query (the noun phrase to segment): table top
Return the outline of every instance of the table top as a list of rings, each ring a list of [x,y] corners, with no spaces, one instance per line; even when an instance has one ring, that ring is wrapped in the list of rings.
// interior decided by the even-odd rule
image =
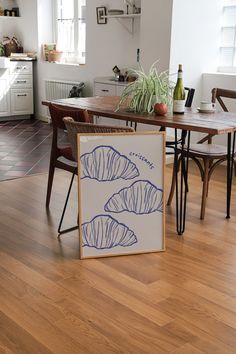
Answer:
[[[51,102],[66,107],[86,109],[89,114],[112,118],[122,120],[127,120],[139,123],[154,125],[193,131],[216,135],[230,133],[236,130],[236,113],[224,112],[204,113],[200,113],[195,109],[187,109],[184,114],[168,114],[164,116],[160,116],[153,114],[134,113],[127,110],[127,108],[123,107],[118,111],[115,110],[120,99],[120,97],[114,96],[109,96],[105,97],[68,98],[55,100]],[[42,104],[49,105],[50,101],[43,101]]]

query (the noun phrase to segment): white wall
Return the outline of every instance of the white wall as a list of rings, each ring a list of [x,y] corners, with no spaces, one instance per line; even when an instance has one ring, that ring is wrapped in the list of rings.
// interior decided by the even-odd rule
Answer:
[[[113,76],[112,68],[116,65],[121,68],[128,68],[136,65],[136,52],[139,47],[140,29],[140,20],[135,18],[134,25],[134,30],[131,34],[125,26],[131,27],[131,20],[126,20],[108,19],[107,25],[98,25],[96,17],[96,6],[105,6],[108,8],[117,8],[124,9],[124,0],[106,0],[105,3],[100,0],[87,0],[86,19],[87,28],[86,49],[86,64],[79,66],[57,64],[45,63],[39,60],[37,64],[38,78],[38,95],[37,109],[40,115],[45,115],[45,108],[41,106],[41,101],[45,98],[44,79],[58,79],[76,81],[84,81],[86,85],[85,95],[92,95],[93,91],[93,81],[95,77],[102,76]],[[39,25],[46,27],[47,19],[40,15],[39,20]],[[39,5],[42,7],[46,0],[39,0]]]
[[[172,0],[142,0],[142,5],[141,28],[140,38],[141,60],[144,69],[148,70],[151,65],[158,59],[158,67],[160,71],[168,70],[169,66],[170,57],[171,35],[172,7]]]
[[[0,26],[0,37],[5,35],[10,36],[16,36],[22,43],[25,52],[30,51],[38,51],[38,42],[37,19],[37,0],[17,0],[16,3],[20,10],[20,17],[16,18],[11,18],[1,19]]]
[[[202,89],[202,83],[201,76],[203,72],[212,71],[216,71],[218,63],[218,54],[220,31],[221,7],[221,0],[199,0],[195,1],[185,0],[173,0],[172,32],[171,37],[171,48],[170,71],[172,73],[176,73],[177,71],[178,64],[183,64],[184,74],[184,82],[185,86],[189,86],[196,89],[194,104],[198,105],[202,97],[201,91]]]
[[[44,115],[45,111],[40,102],[45,98],[44,79],[58,79],[82,81],[86,82],[86,95],[92,95],[93,77],[111,75],[114,64],[120,67],[132,67],[137,66],[136,59],[136,50],[140,48],[141,63],[147,70],[155,60],[159,58],[159,70],[165,70],[169,68],[171,73],[176,73],[178,64],[182,62],[184,69],[184,85],[196,88],[195,105],[197,105],[206,92],[205,87],[202,94],[202,72],[213,71],[217,69],[218,45],[218,35],[220,28],[221,0],[200,0],[196,1],[182,0],[142,0],[142,8],[141,21],[136,19],[134,25],[134,33],[129,33],[125,27],[131,24],[130,20],[124,20],[108,19],[107,25],[96,25],[96,6],[107,6],[107,8],[124,8],[124,0],[108,0],[104,2],[100,0],[87,0],[87,48],[86,65],[74,66],[45,63],[41,61],[41,43],[53,41],[51,19],[52,13],[51,0],[17,0],[22,17],[18,19],[1,20],[0,25],[0,35],[4,30],[4,34],[13,34],[22,39],[25,50],[39,50],[39,59],[36,65],[36,71],[35,80],[37,84],[36,97],[37,95],[36,105],[38,113]]]

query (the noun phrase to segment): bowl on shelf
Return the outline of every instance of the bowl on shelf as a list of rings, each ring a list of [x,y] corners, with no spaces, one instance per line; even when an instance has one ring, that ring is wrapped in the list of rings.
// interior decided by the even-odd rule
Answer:
[[[124,13],[124,11],[119,9],[111,9],[107,11],[108,13],[108,15],[115,15],[113,16],[118,15],[123,15]]]
[[[51,62],[60,62],[63,54],[63,52],[61,51],[51,50],[53,51],[49,51],[48,54],[48,61]]]

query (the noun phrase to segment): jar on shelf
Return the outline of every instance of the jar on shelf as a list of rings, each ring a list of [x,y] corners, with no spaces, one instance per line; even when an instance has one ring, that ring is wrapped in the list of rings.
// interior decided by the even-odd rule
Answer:
[[[4,16],[10,16],[11,15],[11,11],[9,9],[5,9],[4,12]]]

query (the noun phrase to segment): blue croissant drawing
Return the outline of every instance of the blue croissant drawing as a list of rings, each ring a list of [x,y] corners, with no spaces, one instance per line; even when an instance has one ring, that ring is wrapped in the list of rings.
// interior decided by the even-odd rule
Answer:
[[[140,180],[135,182],[129,187],[121,189],[118,193],[115,194],[109,199],[104,208],[105,212],[120,213],[126,211],[134,213],[138,215],[145,214],[150,214],[154,212],[163,212],[163,190],[158,188],[148,180]]]
[[[125,224],[120,223],[112,217],[108,215],[98,215],[89,222],[82,224],[82,243],[83,247],[87,246],[88,247],[95,248],[99,250],[104,249],[111,249],[117,246],[128,247],[138,242],[136,237],[133,231],[128,228]]]
[[[90,153],[85,154],[80,157],[81,165],[81,179],[86,178],[94,179],[100,182],[112,181],[120,179],[129,180],[133,179],[139,176],[139,171],[135,164],[127,157],[121,154],[111,146],[104,146],[102,145],[97,147]]]

